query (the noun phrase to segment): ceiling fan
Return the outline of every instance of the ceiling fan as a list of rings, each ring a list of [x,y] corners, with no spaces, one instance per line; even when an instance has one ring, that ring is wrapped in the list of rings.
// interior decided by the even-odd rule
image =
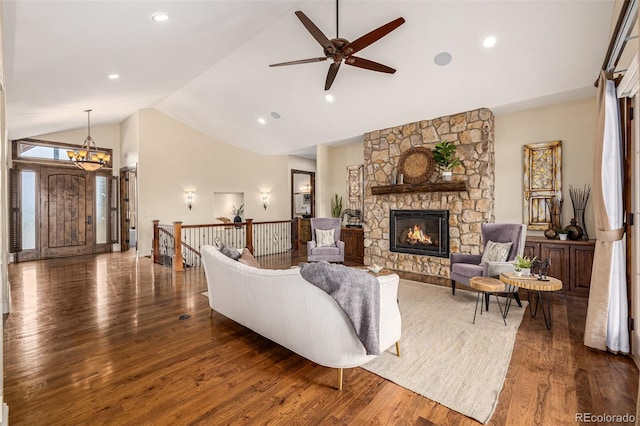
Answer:
[[[339,18],[338,11],[338,0],[336,0],[336,38],[332,39],[328,39],[316,25],[301,11],[296,11],[295,14],[309,32],[318,42],[323,47],[325,57],[306,59],[273,64],[268,66],[272,67],[319,62],[329,59],[333,61],[329,68],[325,84],[325,90],[329,90],[335,79],[343,59],[346,64],[365,69],[392,74],[397,70],[382,64],[352,55],[377,41],[397,28],[405,22],[404,18],[400,17],[370,32],[351,42],[343,38],[339,38],[338,29]]]

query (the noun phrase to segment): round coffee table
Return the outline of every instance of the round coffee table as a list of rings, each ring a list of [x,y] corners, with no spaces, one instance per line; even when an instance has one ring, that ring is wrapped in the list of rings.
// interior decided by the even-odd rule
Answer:
[[[502,282],[515,287],[526,289],[529,303],[529,310],[532,317],[536,317],[538,306],[542,301],[542,309],[543,315],[547,329],[551,329],[552,322],[551,309],[551,292],[562,289],[562,281],[552,277],[548,277],[547,280],[540,280],[534,276],[517,276],[512,273],[502,273],[499,278]],[[535,309],[532,308],[529,291],[537,291]],[[545,303],[546,302],[547,309],[545,313]],[[510,305],[510,300],[507,301],[508,305]]]
[[[506,305],[504,312],[500,304],[497,294],[504,292],[505,287],[504,283],[497,279],[488,277],[481,277],[477,276],[475,277],[471,277],[468,284],[473,288],[479,291],[476,300],[476,306],[474,312],[473,324],[475,324],[475,320],[477,311],[478,300],[482,294],[481,315],[482,315],[483,306],[485,302],[485,295],[494,294],[505,325],[506,327]]]

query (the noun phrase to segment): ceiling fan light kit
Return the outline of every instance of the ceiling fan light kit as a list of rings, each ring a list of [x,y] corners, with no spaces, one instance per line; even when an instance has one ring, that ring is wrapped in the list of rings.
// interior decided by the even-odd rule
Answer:
[[[344,61],[348,65],[369,70],[392,74],[397,70],[387,66],[364,58],[353,56],[356,53],[377,41],[397,28],[405,22],[404,18],[400,17],[370,32],[351,42],[343,38],[337,36],[333,39],[328,39],[322,31],[301,11],[296,11],[295,14],[309,32],[323,48],[325,56],[314,58],[291,61],[268,65],[272,67],[301,64],[319,62],[330,59],[334,62],[330,64],[325,83],[325,91],[330,89],[336,77],[341,64]],[[337,4],[336,5],[336,23],[338,28],[338,23]]]

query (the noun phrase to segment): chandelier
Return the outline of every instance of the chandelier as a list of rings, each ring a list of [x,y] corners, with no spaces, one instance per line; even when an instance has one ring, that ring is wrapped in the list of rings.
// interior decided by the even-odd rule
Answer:
[[[80,149],[76,150],[68,150],[67,154],[70,160],[78,167],[87,171],[94,171],[108,165],[111,157],[107,152],[98,150],[94,141],[90,134],[90,115],[91,109],[83,111],[88,114],[88,135]]]

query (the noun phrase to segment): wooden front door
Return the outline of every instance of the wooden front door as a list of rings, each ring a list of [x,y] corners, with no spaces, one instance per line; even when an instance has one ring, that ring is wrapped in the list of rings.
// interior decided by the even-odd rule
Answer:
[[[43,168],[41,174],[41,207],[40,212],[41,228],[40,232],[41,240],[41,258],[73,256],[93,253],[94,249],[94,204],[93,200],[94,188],[94,176],[81,170],[72,170]]]

